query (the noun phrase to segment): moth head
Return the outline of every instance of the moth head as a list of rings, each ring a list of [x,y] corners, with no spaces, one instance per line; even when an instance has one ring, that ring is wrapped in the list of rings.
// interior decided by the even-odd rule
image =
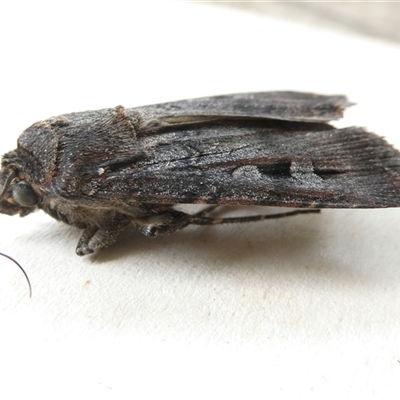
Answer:
[[[11,215],[19,214],[20,216],[24,216],[35,210],[39,201],[39,198],[32,186],[23,179],[15,168],[11,168],[3,167],[0,172],[0,213]]]

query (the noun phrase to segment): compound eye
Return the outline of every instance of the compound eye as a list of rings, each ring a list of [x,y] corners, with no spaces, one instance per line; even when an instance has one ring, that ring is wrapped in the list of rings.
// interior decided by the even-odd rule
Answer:
[[[12,192],[13,199],[20,205],[24,207],[30,207],[36,205],[38,202],[38,198],[36,194],[31,186],[22,181],[20,181],[13,187]]]

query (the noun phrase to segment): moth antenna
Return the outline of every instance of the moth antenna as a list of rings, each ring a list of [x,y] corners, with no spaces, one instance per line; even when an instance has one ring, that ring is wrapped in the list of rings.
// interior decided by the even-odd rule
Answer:
[[[15,178],[16,174],[15,170],[11,170],[11,171],[8,176],[0,193],[0,201],[2,201],[5,196],[7,192],[7,190],[11,183],[14,178]]]
[[[5,254],[0,252],[0,256],[2,256],[10,260],[16,264],[22,272],[24,275],[27,281],[29,288],[29,293],[30,299],[32,296],[32,289],[30,281],[28,276],[26,272],[23,268],[16,260],[9,256]]]

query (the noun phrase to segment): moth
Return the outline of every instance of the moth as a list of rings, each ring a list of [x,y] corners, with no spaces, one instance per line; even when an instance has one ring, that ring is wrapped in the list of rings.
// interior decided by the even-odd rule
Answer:
[[[332,96],[284,91],[236,94],[187,100],[127,109],[122,107],[66,114],[35,123],[20,135],[16,149],[3,155],[0,174],[0,213],[25,216],[39,208],[55,219],[84,230],[76,249],[77,255],[85,255],[114,242],[122,229],[131,224],[146,236],[153,237],[174,232],[191,224],[202,225],[253,221],[317,211],[321,208],[379,208],[400,206],[400,153],[382,138],[359,127],[337,129],[328,123],[341,117],[344,109],[350,105],[345,96]],[[261,215],[230,218],[212,218],[208,212],[220,205],[256,205],[293,207],[301,209],[274,215]],[[204,204],[210,206],[195,214],[185,213],[174,208],[179,204]]]

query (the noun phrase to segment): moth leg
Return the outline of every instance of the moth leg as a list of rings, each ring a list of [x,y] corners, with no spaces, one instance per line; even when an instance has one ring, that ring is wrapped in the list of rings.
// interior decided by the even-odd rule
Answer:
[[[92,251],[89,250],[89,248],[88,244],[91,238],[94,236],[98,229],[99,228],[94,226],[92,227],[86,228],[82,234],[78,242],[76,249],[76,254],[80,256],[87,254],[90,254]]]
[[[106,229],[103,228],[93,227],[86,228],[78,242],[76,249],[76,254],[81,256],[93,253],[99,248],[106,247],[112,244],[116,241],[118,235],[121,231],[128,223],[120,223],[116,225],[113,225]]]
[[[203,216],[218,206],[211,206],[195,214],[188,214],[174,210],[143,218],[138,219],[133,222],[137,229],[145,235],[149,237],[156,237],[160,235],[172,233],[185,227],[190,224],[199,225],[212,225],[228,223],[237,223],[261,221],[263,220],[281,218],[300,214],[313,213],[319,213],[320,209],[313,209],[295,210],[278,214],[262,215],[222,218],[213,218]]]
[[[321,211],[318,209],[306,209],[302,210],[295,210],[276,214],[264,215],[247,216],[239,217],[217,218],[204,217],[203,215],[194,214],[189,216],[189,224],[200,225],[213,225],[229,223],[233,223],[254,222],[269,219],[283,218],[300,214],[313,213],[318,213]]]
[[[175,210],[169,210],[169,211],[147,217],[139,218],[133,221],[133,223],[138,230],[145,235],[149,237],[156,237],[165,234],[169,234],[174,232],[185,227],[191,223],[190,221],[191,215]]]
[[[210,205],[208,206],[202,210],[192,215],[197,216],[204,216],[209,213],[213,211],[215,209],[221,206],[219,205]]]

